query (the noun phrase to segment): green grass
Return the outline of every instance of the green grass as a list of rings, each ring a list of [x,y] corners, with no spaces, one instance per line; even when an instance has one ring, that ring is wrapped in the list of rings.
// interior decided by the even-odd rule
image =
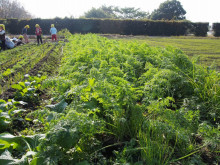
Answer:
[[[196,57],[200,57],[200,62],[201,64],[210,65],[214,63],[218,66],[218,69],[220,69],[220,38],[204,37],[205,38],[197,37],[153,37],[139,36],[135,36],[137,37],[133,37],[119,38],[119,40],[127,41],[131,41],[131,40],[139,42],[144,42],[150,45],[151,46],[157,46],[162,47],[173,46],[179,48],[187,55],[191,57],[193,56]]]

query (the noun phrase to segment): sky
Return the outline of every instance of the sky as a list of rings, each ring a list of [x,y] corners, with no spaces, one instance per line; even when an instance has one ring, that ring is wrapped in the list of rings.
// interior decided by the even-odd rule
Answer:
[[[143,12],[144,11],[151,13],[153,10],[158,8],[160,4],[167,0],[18,0],[25,8],[25,9],[38,18],[51,18],[60,17],[62,18],[66,16],[69,17],[73,16],[75,18],[82,16],[85,12],[89,10],[93,7],[97,8],[103,5],[109,6],[130,7],[140,8]],[[220,4],[220,0],[179,0],[186,11],[187,12],[186,17],[189,20],[195,22],[209,22],[211,23],[216,22],[220,22],[220,9],[219,11]]]

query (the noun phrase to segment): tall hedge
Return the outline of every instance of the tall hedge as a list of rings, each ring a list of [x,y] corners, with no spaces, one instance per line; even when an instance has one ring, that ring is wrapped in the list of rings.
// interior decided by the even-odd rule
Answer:
[[[191,23],[191,30],[195,36],[203,36],[203,37],[207,36],[208,29],[209,25],[209,23]]]
[[[220,23],[213,23],[213,26],[214,36],[219,37],[220,35]]]
[[[90,33],[116,34],[129,35],[138,35],[161,36],[174,36],[185,35],[190,27],[192,27],[194,34],[200,36],[205,36],[208,30],[206,27],[208,25],[205,23],[192,23],[185,21],[168,21],[160,20],[162,21],[144,20],[125,20],[103,19],[68,19],[70,18],[63,19],[58,18],[54,19],[42,19],[20,20],[14,19],[0,20],[0,23],[5,23],[7,32],[13,34],[21,34],[22,28],[26,25],[30,25],[29,34],[34,34],[35,30],[35,25],[38,24],[42,27],[43,34],[49,35],[50,24],[55,24],[55,27],[59,30],[66,28],[72,33],[83,33],[81,34]]]

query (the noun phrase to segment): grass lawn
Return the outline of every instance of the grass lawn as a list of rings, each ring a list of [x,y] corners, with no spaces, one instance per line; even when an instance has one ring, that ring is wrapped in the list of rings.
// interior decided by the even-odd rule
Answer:
[[[131,41],[131,40],[139,42],[144,42],[152,46],[157,46],[161,47],[172,46],[179,48],[186,54],[191,57],[194,56],[199,56],[200,58],[200,62],[201,64],[210,65],[214,63],[218,66],[218,70],[220,70],[220,38],[210,37],[182,37],[159,37],[139,36],[125,36],[127,37],[119,36],[106,36],[113,39],[115,39],[122,40],[126,42],[127,41]]]

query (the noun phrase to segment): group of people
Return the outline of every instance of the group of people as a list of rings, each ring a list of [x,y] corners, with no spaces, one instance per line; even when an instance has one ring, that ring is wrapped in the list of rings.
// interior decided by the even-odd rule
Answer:
[[[4,24],[0,24],[0,42],[1,50],[10,49],[23,44],[23,38],[25,43],[29,43],[28,34],[28,30],[30,27],[31,26],[27,25],[22,29],[22,35],[19,36],[18,39],[14,37],[15,38],[11,39],[5,35],[5,26]],[[42,30],[38,23],[34,26],[36,27],[35,33],[37,37],[37,41],[38,45],[43,43],[42,38]],[[56,43],[57,39],[57,30],[54,25],[55,24],[51,24],[51,26],[50,30],[52,42],[55,41]]]
[[[21,35],[17,38],[13,37],[15,38],[11,39],[9,37],[5,36],[5,28],[4,24],[0,24],[0,42],[1,50],[10,49],[23,44],[22,39],[23,41],[23,36]]]

